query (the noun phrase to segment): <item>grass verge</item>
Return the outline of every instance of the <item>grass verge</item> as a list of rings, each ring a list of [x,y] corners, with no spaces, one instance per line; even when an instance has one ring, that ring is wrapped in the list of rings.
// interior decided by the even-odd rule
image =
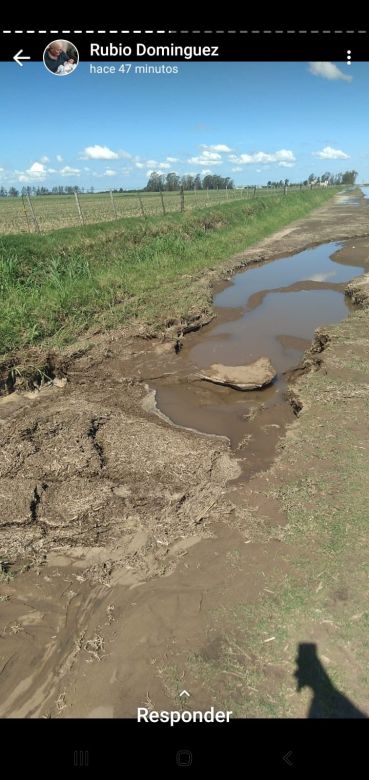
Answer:
[[[250,202],[238,201],[213,208],[141,220],[134,218],[85,227],[55,231],[46,235],[4,235],[0,243],[0,354],[36,345],[59,346],[72,341],[95,324],[102,328],[112,327],[135,320],[146,324],[154,331],[174,319],[185,319],[192,315],[210,309],[210,286],[198,281],[209,267],[214,268],[226,259],[322,204],[333,195],[334,191],[312,190],[268,199],[256,198]]]

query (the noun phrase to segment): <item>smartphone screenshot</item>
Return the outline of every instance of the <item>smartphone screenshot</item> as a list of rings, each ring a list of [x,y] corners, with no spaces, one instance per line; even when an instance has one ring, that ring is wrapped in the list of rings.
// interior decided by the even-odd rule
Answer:
[[[286,769],[314,765],[314,744],[326,744],[325,761],[354,762],[347,741],[351,733],[360,742],[369,714],[368,672],[369,256],[368,30],[350,26],[276,28],[245,23],[237,29],[125,29],[102,22],[99,27],[10,27],[1,31],[0,91],[2,112],[0,158],[0,713],[4,735],[22,731],[33,750],[11,760],[38,764],[40,739],[64,768],[109,767],[117,756],[136,760],[137,769],[153,765],[199,769],[237,765]],[[255,750],[258,736],[266,742],[263,751]]]

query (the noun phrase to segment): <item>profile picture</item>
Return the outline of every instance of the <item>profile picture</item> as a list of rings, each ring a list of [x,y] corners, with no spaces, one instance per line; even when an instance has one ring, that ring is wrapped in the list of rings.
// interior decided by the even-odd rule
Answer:
[[[79,60],[79,55],[77,49],[70,41],[62,40],[54,40],[46,47],[43,56],[44,65],[50,72],[57,76],[63,76],[70,75],[77,67]]]

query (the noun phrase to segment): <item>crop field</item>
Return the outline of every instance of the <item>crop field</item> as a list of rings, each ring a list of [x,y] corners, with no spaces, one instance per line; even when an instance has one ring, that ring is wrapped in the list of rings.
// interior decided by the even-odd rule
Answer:
[[[244,189],[204,190],[185,191],[183,195],[179,192],[143,192],[78,194],[78,200],[75,194],[58,195],[5,197],[0,199],[0,234],[44,232],[60,228],[111,221],[123,218],[152,216],[214,206],[231,201],[243,199],[252,199],[256,196],[270,197],[281,194],[283,188],[272,189],[248,187]],[[287,194],[300,189],[299,185],[288,187]]]

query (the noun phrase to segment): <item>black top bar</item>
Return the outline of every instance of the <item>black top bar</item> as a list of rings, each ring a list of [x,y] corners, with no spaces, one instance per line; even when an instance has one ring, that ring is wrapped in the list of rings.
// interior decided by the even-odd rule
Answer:
[[[0,55],[1,61],[11,61],[20,50],[33,61],[41,61],[44,49],[54,39],[67,39],[77,47],[81,61],[101,63],[107,62],[152,61],[214,62],[218,61],[347,61],[347,53],[350,52],[352,61],[369,61],[369,29],[306,30],[302,29],[278,30],[261,29],[213,31],[144,31],[100,30],[93,28],[89,31],[57,29],[34,31],[21,28],[16,31],[0,31],[1,46]],[[91,53],[91,44],[97,44],[99,52],[116,46],[106,55],[101,56]]]

